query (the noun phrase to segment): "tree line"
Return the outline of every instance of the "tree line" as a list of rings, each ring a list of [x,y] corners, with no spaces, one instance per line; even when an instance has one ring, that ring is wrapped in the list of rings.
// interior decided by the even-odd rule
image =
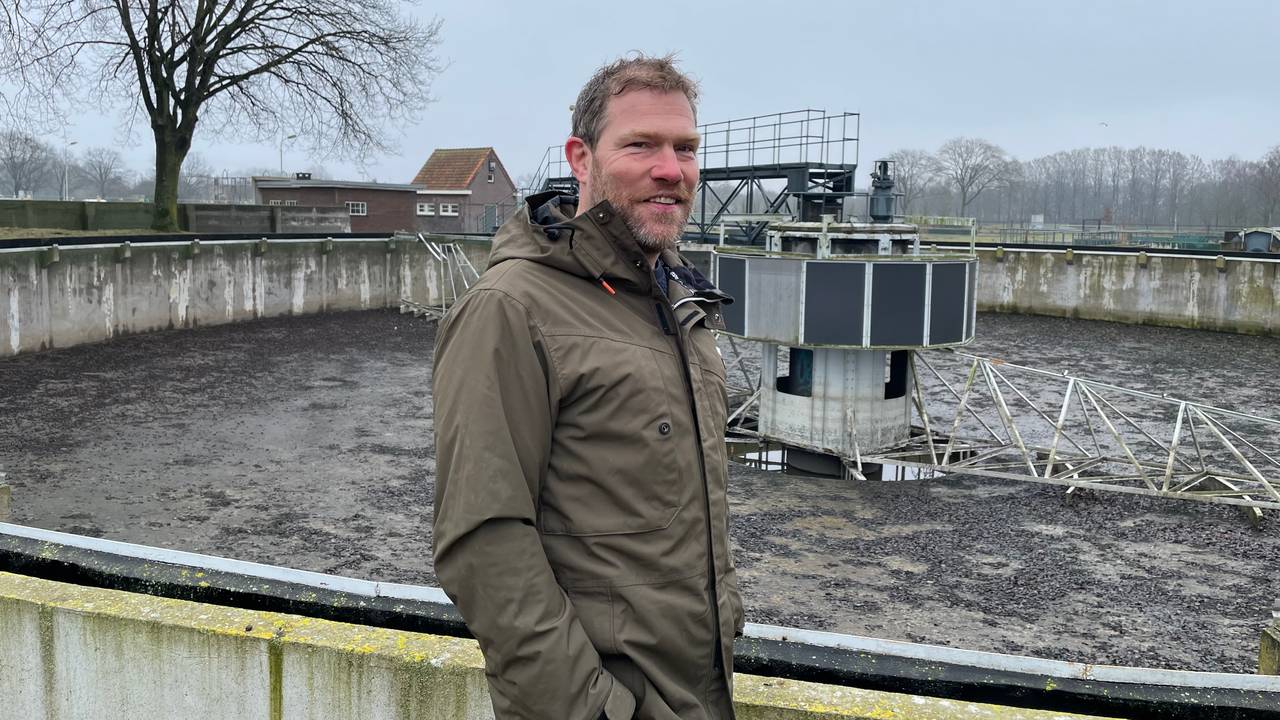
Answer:
[[[77,144],[61,145],[43,140],[31,133],[16,129],[0,130],[0,198],[11,198],[132,201],[149,202],[155,190],[155,175],[149,168],[141,171],[134,170],[120,151],[110,147],[82,147]],[[177,199],[184,202],[241,203],[255,201],[247,179],[254,176],[276,176],[277,169],[264,166],[231,170],[215,170],[200,153],[192,152],[186,157],[177,190]],[[312,163],[305,169],[315,179],[329,179],[328,170],[322,165]]]
[[[25,197],[55,199],[61,198],[65,187],[69,195],[82,197],[119,198],[128,195],[136,179],[126,166],[122,154],[115,149],[100,147],[86,148],[79,152],[69,146],[60,149],[30,133],[15,129],[0,130],[0,196],[15,198]]]
[[[1253,161],[1233,157],[1207,161],[1198,156],[1170,149],[1109,147],[1068,149],[1026,161],[1015,159],[999,146],[982,139],[961,137],[947,141],[935,152],[904,148],[887,156],[895,162],[896,191],[901,194],[899,213],[910,215],[955,215],[977,218],[980,222],[1025,226],[1033,216],[1042,215],[1046,224],[1145,226],[1187,228],[1231,228],[1280,225],[1280,145]]]

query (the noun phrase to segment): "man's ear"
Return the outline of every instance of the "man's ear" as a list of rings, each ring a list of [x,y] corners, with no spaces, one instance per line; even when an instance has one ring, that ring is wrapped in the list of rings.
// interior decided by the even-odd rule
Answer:
[[[589,176],[589,170],[591,158],[591,150],[583,139],[576,137],[571,137],[566,141],[564,152],[573,174],[580,184],[585,183]]]

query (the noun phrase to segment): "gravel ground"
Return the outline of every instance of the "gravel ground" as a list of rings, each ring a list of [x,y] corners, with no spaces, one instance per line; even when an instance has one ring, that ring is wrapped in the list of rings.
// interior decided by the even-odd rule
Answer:
[[[0,361],[0,466],[13,486],[15,523],[378,580],[435,584],[430,565],[430,515],[434,466],[429,385],[434,323],[384,311],[273,320],[196,330],[158,333]],[[1119,495],[1084,494],[1068,501],[1057,487],[958,476],[925,481],[858,483],[766,473],[735,465],[731,474],[732,534],[749,620],[1068,660],[1215,671],[1254,672],[1258,638],[1279,589],[1274,570],[1280,539],[1274,518],[1253,530],[1233,508]],[[1280,340],[1047,318],[982,315],[973,352],[1280,417]]]

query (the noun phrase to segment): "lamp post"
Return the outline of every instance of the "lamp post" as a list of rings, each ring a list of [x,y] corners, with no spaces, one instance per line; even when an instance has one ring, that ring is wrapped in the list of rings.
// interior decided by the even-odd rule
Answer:
[[[282,137],[279,144],[279,155],[280,173],[282,177],[284,175],[283,164],[283,146],[286,140],[296,139],[297,135],[295,134],[291,134],[286,137]]]
[[[61,199],[65,201],[69,199],[69,156],[70,148],[78,143],[78,141],[69,141],[64,147],[63,159],[64,161],[64,167]]]

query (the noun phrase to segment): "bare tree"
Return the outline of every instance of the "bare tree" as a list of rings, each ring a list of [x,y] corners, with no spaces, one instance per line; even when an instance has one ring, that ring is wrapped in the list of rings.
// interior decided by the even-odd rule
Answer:
[[[939,174],[956,187],[960,199],[959,214],[964,217],[970,203],[986,190],[1001,183],[1009,159],[1003,149],[985,140],[974,138],[958,137],[944,143],[937,153]]]
[[[887,158],[894,162],[895,188],[902,193],[902,214],[909,214],[912,205],[924,195],[935,178],[937,160],[926,151],[917,149],[901,149],[889,154]]]
[[[192,151],[186,159],[185,169],[179,181],[178,198],[188,202],[208,202],[211,194],[211,182],[214,171],[201,154]]]
[[[1257,164],[1256,174],[1260,204],[1266,225],[1271,226],[1277,222],[1276,213],[1277,209],[1280,205],[1280,146],[1275,146]]]
[[[439,42],[439,20],[423,23],[403,15],[396,0],[13,0],[0,16],[0,78],[14,82],[21,96],[9,106],[54,110],[127,98],[135,117],[144,116],[155,137],[154,228],[176,230],[180,172],[200,120],[222,132],[259,140],[293,133],[309,142],[316,153],[359,157],[388,147],[387,123],[413,118],[429,99],[430,82],[440,69],[432,53]]]
[[[84,173],[98,198],[107,198],[110,189],[123,181],[124,162],[121,153],[113,148],[95,147],[87,150],[84,154],[81,165]]]
[[[12,197],[18,197],[25,191],[32,194],[47,179],[53,165],[54,155],[50,147],[31,134],[19,130],[11,129],[0,132],[0,170],[12,192]]]

